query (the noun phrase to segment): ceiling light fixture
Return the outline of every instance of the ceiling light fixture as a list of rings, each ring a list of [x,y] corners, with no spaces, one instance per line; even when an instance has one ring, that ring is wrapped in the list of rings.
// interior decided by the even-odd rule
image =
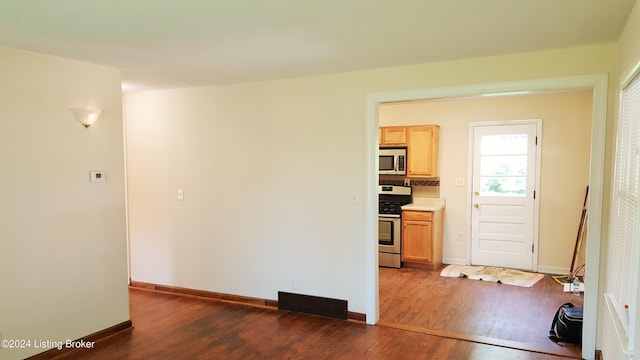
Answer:
[[[77,121],[82,124],[86,128],[87,128],[95,123],[102,112],[102,110],[94,109],[74,108],[69,109],[72,111]]]

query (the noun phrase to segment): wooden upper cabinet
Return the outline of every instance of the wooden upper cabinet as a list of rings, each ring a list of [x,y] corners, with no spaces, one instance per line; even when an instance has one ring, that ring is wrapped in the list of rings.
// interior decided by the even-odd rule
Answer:
[[[407,146],[407,127],[403,126],[394,126],[390,127],[381,127],[380,140],[380,146]]]
[[[439,135],[439,126],[435,125],[429,125],[427,126],[413,126],[407,127],[408,146],[407,153],[408,160],[407,169],[407,175],[410,177],[438,177],[438,157]]]
[[[381,147],[388,146],[407,146],[407,177],[438,177],[438,171],[439,125],[424,125],[422,126],[392,126],[379,128],[379,144]]]

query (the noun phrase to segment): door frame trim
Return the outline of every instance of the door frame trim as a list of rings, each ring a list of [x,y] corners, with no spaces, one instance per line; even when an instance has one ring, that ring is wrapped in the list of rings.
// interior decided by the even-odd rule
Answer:
[[[521,91],[586,90],[593,90],[590,171],[589,181],[590,191],[590,213],[587,221],[589,230],[586,241],[587,255],[586,262],[591,265],[585,270],[586,288],[584,296],[584,311],[582,357],[586,359],[593,359],[595,352],[597,315],[600,306],[599,297],[600,261],[602,222],[602,207],[604,186],[605,148],[607,114],[608,74],[593,74],[588,75],[468,85],[375,93],[367,94],[365,108],[365,252],[365,298],[366,322],[372,325],[379,321],[379,292],[378,275],[377,226],[378,144],[378,105],[387,102],[441,98],[448,98]]]
[[[539,222],[540,209],[539,205],[540,195],[541,168],[542,128],[542,119],[524,119],[522,120],[499,121],[473,122],[469,123],[468,156],[467,184],[469,184],[467,195],[467,227],[466,231],[467,237],[467,244],[466,265],[471,264],[472,256],[472,209],[473,195],[472,197],[474,146],[474,129],[478,127],[510,125],[517,125],[536,124],[536,133],[539,143],[536,147],[535,178],[535,185],[534,190],[536,194],[533,205],[533,240],[534,250],[532,254],[532,271],[538,272]]]

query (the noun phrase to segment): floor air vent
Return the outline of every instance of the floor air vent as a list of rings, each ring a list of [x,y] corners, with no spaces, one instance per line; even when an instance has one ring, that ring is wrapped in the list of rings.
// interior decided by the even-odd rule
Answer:
[[[284,292],[278,292],[278,309],[304,313],[346,320],[348,315],[347,308],[347,302],[348,301],[321,297]]]

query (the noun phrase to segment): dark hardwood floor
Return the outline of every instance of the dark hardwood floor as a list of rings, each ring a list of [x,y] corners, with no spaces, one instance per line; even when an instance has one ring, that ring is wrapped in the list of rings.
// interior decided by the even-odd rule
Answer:
[[[124,333],[97,342],[94,349],[77,351],[58,357],[66,359],[436,359],[528,359],[557,360],[561,357],[488,345],[379,326],[371,326],[356,322],[337,320],[264,308],[180,295],[161,293],[131,288],[130,293],[131,318],[134,328]]]
[[[571,300],[569,294],[562,291],[562,287],[550,276],[546,276],[532,288],[528,288],[462,278],[448,278],[440,276],[440,269],[433,271],[404,268],[400,269],[380,268],[379,274],[380,294],[380,325],[405,328],[426,333],[478,341],[572,357],[581,358],[581,349],[579,345],[555,343],[548,339],[549,327],[558,307]],[[582,306],[582,297],[573,297],[573,303]]]

